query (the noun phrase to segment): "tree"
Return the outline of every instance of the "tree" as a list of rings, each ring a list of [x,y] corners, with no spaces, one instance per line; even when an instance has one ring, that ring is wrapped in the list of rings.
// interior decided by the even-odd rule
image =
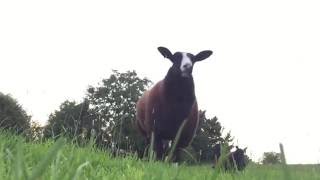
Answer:
[[[72,139],[85,138],[87,138],[87,130],[90,129],[89,109],[89,105],[87,100],[86,99],[81,103],[77,104],[76,102],[72,101],[66,101],[61,104],[59,110],[56,110],[53,114],[52,112],[49,116],[48,124],[45,127],[44,132],[44,136],[47,137],[57,137],[62,134]]]
[[[263,155],[262,164],[280,164],[281,160],[280,162],[280,153],[272,152],[264,152]]]
[[[43,132],[44,128],[37,122],[33,121],[31,121],[30,126],[27,132],[26,136],[28,140],[32,141],[36,141],[40,140],[43,136]]]
[[[44,135],[46,137],[55,137],[61,134],[63,134],[73,139],[87,139],[91,137],[94,137],[96,145],[103,147],[122,149],[126,151],[143,151],[142,148],[144,144],[141,138],[137,137],[141,135],[137,131],[135,125],[135,105],[141,95],[152,82],[146,78],[142,79],[138,77],[135,71],[128,71],[122,74],[114,69],[109,78],[103,79],[101,83],[96,87],[91,86],[87,89],[87,93],[84,102],[78,104],[74,102],[66,101],[60,105],[60,109],[56,111],[49,116],[48,124],[45,128]]]
[[[228,151],[234,146],[230,144],[233,140],[233,139],[230,132],[228,132],[223,138],[222,134],[223,128],[217,117],[211,118],[207,118],[205,114],[207,112],[199,110],[199,126],[194,139],[191,145],[195,151],[200,155],[199,160],[202,161],[212,161],[213,159],[213,147],[217,144],[223,144],[225,148],[226,146]]]
[[[135,105],[139,98],[151,83],[151,81],[146,78],[140,79],[135,71],[128,71],[124,73],[121,73],[114,69],[113,72],[108,79],[103,79],[101,84],[96,87],[89,87],[87,96],[90,104],[90,110],[92,117],[93,123],[97,128],[97,134],[100,138],[100,143],[105,142],[110,146],[115,146],[119,149],[124,149],[128,151],[132,151],[141,150],[143,143],[140,138],[135,126]]]
[[[0,128],[3,129],[9,130],[15,133],[19,134],[25,132],[30,126],[30,122],[31,116],[29,116],[19,103],[9,95],[6,95],[0,92]]]

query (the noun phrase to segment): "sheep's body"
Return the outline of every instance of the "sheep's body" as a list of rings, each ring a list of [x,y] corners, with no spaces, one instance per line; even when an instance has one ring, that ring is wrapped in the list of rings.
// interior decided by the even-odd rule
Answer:
[[[153,129],[155,133],[155,140],[157,146],[161,146],[161,142],[157,142],[163,140],[173,140],[183,120],[188,120],[185,126],[179,141],[178,146],[183,148],[187,146],[191,140],[197,127],[199,119],[198,116],[198,110],[197,103],[195,98],[188,98],[189,100],[184,100],[183,96],[177,95],[174,99],[169,97],[174,94],[166,93],[165,87],[163,87],[165,83],[164,80],[159,82],[150,90],[145,93],[137,103],[137,122],[140,130],[145,137],[150,137]]]
[[[158,160],[162,158],[166,146],[165,141],[174,139],[179,128],[183,121],[187,121],[181,135],[176,149],[187,147],[194,136],[199,121],[198,112],[198,108],[194,90],[194,82],[191,73],[193,64],[197,59],[192,62],[191,59],[191,53],[189,61],[183,60],[188,55],[185,53],[181,53],[177,55],[172,55],[169,50],[163,52],[163,49],[158,49],[164,56],[169,58],[174,64],[169,70],[165,78],[157,83],[149,90],[144,93],[137,103],[137,124],[141,133],[146,137],[149,143],[152,132],[155,134],[155,148]],[[203,58],[201,55],[200,59]]]

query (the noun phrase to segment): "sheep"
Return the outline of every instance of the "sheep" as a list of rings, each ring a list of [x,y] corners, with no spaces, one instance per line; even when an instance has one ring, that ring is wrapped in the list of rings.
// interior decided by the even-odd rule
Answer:
[[[168,145],[167,142],[174,139],[179,128],[183,121],[187,120],[177,145],[177,149],[187,147],[192,140],[197,128],[199,122],[198,111],[198,106],[194,89],[194,82],[192,74],[194,64],[207,58],[213,53],[209,50],[202,51],[196,55],[184,52],[176,52],[173,54],[165,47],[158,47],[158,51],[166,58],[170,60],[173,64],[169,69],[164,79],[155,84],[151,89],[145,92],[137,102],[136,107],[136,122],[139,130],[146,139],[150,144],[151,134],[154,133],[154,151],[155,149],[157,159],[162,159],[165,149]]]
[[[238,171],[244,170],[247,164],[246,159],[246,155],[245,155],[247,147],[243,149],[242,149],[237,146],[236,145],[236,150],[227,154],[226,157],[222,158],[221,159],[222,151],[222,145],[220,144],[216,144],[213,148],[213,168],[216,168],[218,164],[222,164],[221,165],[225,171],[229,170],[233,171],[234,170],[240,170]]]

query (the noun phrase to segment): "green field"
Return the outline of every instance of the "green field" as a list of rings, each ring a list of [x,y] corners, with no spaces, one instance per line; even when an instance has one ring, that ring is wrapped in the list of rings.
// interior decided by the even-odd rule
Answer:
[[[26,179],[32,179],[58,180],[65,179],[69,180],[74,179],[121,179],[126,180],[143,179],[150,180],[163,179],[167,180],[174,179],[187,179],[202,180],[206,179],[211,180],[217,179],[226,180],[279,180],[283,179],[302,180],[320,180],[320,165],[293,165],[284,167],[280,165],[276,166],[249,165],[244,172],[226,173],[214,171],[209,165],[190,166],[184,165],[174,166],[176,165],[157,162],[147,162],[138,160],[134,157],[118,158],[113,158],[106,152],[101,151],[89,145],[85,148],[81,148],[61,140],[56,142],[48,141],[40,143],[28,142],[23,138],[18,136],[14,136],[7,133],[0,132],[0,179],[15,179],[19,180]]]

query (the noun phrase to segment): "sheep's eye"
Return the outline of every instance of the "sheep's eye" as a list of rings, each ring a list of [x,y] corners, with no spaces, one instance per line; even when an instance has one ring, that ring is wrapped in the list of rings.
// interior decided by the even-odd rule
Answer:
[[[172,60],[174,64],[180,64],[182,58],[182,54],[177,52],[173,55]]]
[[[193,63],[194,61],[194,56],[192,54],[188,53],[187,52],[187,58],[188,56]]]

